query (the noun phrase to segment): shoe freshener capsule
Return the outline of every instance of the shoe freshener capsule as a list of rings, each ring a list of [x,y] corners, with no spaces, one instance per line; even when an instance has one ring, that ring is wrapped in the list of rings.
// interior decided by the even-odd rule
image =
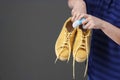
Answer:
[[[82,23],[85,19],[86,18],[81,18],[83,19],[77,20],[72,24],[73,28],[75,28],[82,24]]]

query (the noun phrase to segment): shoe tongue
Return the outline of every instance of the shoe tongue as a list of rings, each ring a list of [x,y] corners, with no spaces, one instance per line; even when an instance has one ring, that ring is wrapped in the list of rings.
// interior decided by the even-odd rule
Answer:
[[[74,29],[72,26],[72,21],[70,19],[66,24],[66,28],[68,32],[72,32]]]
[[[84,31],[84,35],[86,36],[90,36],[90,33],[91,31],[87,29],[88,30]]]
[[[83,29],[83,27],[81,26],[78,28],[81,29],[85,37],[86,36],[90,36],[90,32],[92,32],[88,29]]]

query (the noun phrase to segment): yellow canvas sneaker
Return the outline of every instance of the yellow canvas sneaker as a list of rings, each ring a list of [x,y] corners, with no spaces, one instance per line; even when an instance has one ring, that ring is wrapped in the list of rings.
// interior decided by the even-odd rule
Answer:
[[[67,60],[68,62],[70,57],[73,44],[76,31],[77,30],[73,28],[72,25],[71,17],[66,20],[60,33],[55,44],[55,52],[57,57],[55,63],[59,58],[59,60],[64,61],[66,61]]]
[[[85,76],[87,71],[88,63],[88,59],[90,48],[90,44],[91,30],[86,29],[88,30],[86,30],[82,29],[81,25],[80,27],[77,27],[77,30],[75,39],[73,47],[73,78],[75,78],[75,70],[74,72],[75,68],[75,61],[79,62],[83,62],[87,60],[86,67],[84,75]]]
[[[74,57],[75,61],[80,62],[84,62],[86,60],[90,50],[90,42],[91,30],[83,30],[80,26],[79,28],[78,26],[77,31],[74,43],[73,48],[73,59]]]

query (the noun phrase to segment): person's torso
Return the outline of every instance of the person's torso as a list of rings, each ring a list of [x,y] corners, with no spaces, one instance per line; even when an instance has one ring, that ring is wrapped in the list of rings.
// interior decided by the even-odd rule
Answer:
[[[90,78],[90,80],[120,80],[120,45],[117,44],[111,39],[107,36],[100,30],[93,30],[93,32],[91,44],[91,49],[90,53],[89,62],[88,74]],[[90,14],[97,17],[102,19],[120,28],[120,0],[85,0],[87,6],[87,10],[88,14]],[[109,27],[108,25],[107,27]]]

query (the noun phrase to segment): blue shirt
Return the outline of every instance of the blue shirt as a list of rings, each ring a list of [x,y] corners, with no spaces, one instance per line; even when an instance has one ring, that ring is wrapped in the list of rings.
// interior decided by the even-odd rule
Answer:
[[[120,45],[117,44],[100,30],[96,30],[98,29],[94,30],[93,31],[93,32],[91,44],[91,49],[89,59],[88,72],[89,80],[120,80]],[[87,10],[88,14],[90,14],[97,17],[102,19],[114,25],[119,28],[120,28],[120,0],[85,0],[87,6]],[[109,27],[108,25],[107,27]]]

